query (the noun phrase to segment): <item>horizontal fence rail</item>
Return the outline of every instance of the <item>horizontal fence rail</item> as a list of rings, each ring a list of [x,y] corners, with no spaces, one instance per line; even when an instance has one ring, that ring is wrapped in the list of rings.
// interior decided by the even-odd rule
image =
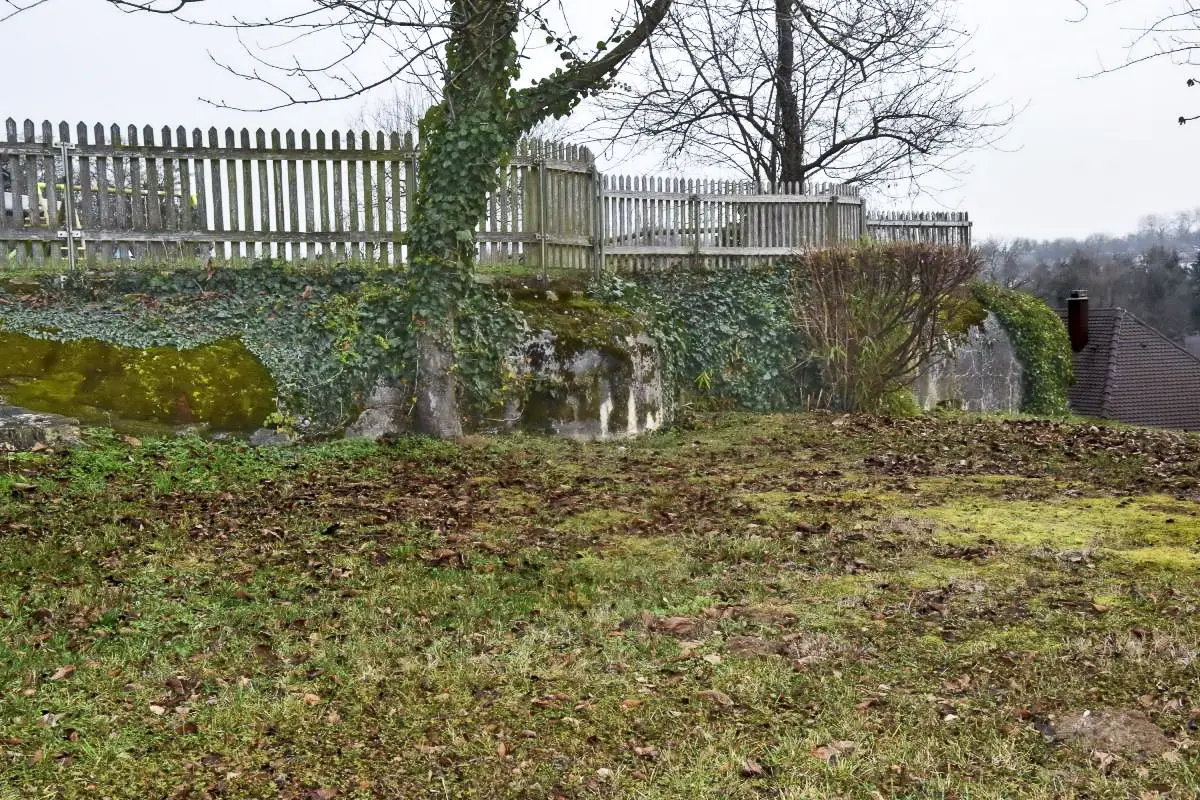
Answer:
[[[0,255],[14,263],[86,263],[178,259],[404,262],[418,179],[418,148],[411,133],[266,131],[71,125],[7,120],[0,142],[0,183],[4,205],[0,217]],[[677,264],[715,266],[739,263],[768,263],[804,248],[820,247],[869,235],[884,240],[915,240],[970,245],[970,224],[965,215],[869,215],[854,186],[785,184],[765,190],[751,182],[601,175],[586,147],[524,140],[500,172],[476,234],[480,264],[517,264],[540,269],[655,269]]]

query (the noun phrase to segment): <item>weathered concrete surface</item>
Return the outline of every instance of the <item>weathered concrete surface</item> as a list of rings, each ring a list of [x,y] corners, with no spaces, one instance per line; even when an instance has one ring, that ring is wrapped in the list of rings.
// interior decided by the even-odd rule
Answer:
[[[660,358],[654,340],[643,334],[618,337],[603,345],[580,345],[562,341],[554,332],[542,331],[531,339],[525,350],[525,379],[530,386],[524,397],[510,404],[506,414],[513,425],[527,431],[545,433],[581,440],[603,440],[632,437],[659,429],[667,422]]]
[[[409,413],[416,402],[410,388],[406,386],[394,386],[380,382],[365,400],[363,410],[357,420],[346,428],[345,434],[346,438],[358,438],[376,441],[388,437],[403,435],[409,430]]]
[[[927,411],[942,407],[978,413],[1014,412],[1020,409],[1023,398],[1023,369],[1010,340],[995,316],[989,313],[982,330],[972,327],[966,341],[946,359],[923,370],[913,384],[913,392],[918,404]]]
[[[46,448],[62,448],[77,445],[80,440],[79,422],[74,419],[58,415],[37,413],[13,406],[0,405],[0,451],[13,452],[24,452]]]

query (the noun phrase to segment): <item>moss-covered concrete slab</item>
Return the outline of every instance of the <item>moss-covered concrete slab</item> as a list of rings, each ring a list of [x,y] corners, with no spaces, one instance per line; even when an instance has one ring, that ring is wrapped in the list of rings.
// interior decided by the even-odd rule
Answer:
[[[124,421],[176,425],[204,424],[221,431],[244,432],[256,430],[276,408],[274,383],[264,367],[234,338],[192,349],[156,348],[127,348],[95,340],[53,341],[0,330],[0,400],[34,411],[71,416],[87,422],[111,424]]]

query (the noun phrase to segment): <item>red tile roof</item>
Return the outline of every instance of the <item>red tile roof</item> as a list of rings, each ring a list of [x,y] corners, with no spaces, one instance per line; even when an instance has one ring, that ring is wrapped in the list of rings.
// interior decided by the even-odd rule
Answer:
[[[1200,431],[1200,359],[1124,309],[1090,309],[1088,346],[1074,355],[1076,380],[1069,393],[1072,410],[1081,415],[1099,417],[1134,424]],[[1059,314],[1065,320],[1066,312],[1060,309]]]

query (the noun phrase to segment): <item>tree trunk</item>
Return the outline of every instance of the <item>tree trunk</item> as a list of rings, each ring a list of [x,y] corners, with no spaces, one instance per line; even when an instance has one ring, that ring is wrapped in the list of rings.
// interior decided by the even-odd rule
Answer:
[[[446,73],[442,102],[430,109],[422,120],[417,195],[410,237],[410,267],[413,277],[413,333],[416,355],[416,418],[413,426],[417,432],[442,438],[462,436],[462,422],[455,369],[455,344],[458,310],[473,281],[475,254],[474,233],[486,211],[488,194],[495,186],[499,166],[511,151],[521,131],[513,127],[507,103],[511,83],[519,73],[515,37],[519,12],[513,0],[452,0],[450,17],[455,23],[447,46]]]
[[[453,374],[453,350],[437,337],[425,332],[418,332],[415,337],[415,346],[417,357],[416,396],[416,431],[422,434],[439,438],[460,438],[463,432],[457,397],[457,389]]]
[[[793,9],[794,0],[775,0],[775,9],[777,36],[777,60],[774,79],[778,101],[777,161],[779,170],[777,180],[783,182],[802,182],[806,179],[804,159],[803,127],[794,83],[795,63],[795,23]]]

